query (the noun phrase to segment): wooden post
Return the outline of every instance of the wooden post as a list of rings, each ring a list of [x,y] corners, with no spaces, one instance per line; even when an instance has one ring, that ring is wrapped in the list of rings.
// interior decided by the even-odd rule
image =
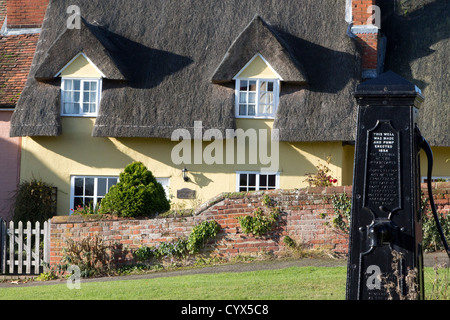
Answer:
[[[26,242],[26,259],[25,263],[26,267],[26,274],[30,274],[31,272],[32,255],[31,246],[32,234],[31,223],[29,220],[27,223],[27,228],[25,233],[27,237]]]
[[[40,260],[39,248],[40,244],[40,236],[41,232],[40,227],[40,223],[38,220],[35,225],[35,242],[34,261],[34,266],[35,274],[39,274]]]
[[[14,223],[13,221],[10,221],[10,226],[8,231],[9,235],[9,250],[10,248],[9,257],[9,273],[12,274],[14,273],[14,238],[15,234]]]
[[[50,220],[44,222],[44,259],[45,265],[44,270],[45,272],[48,271],[50,263]]]

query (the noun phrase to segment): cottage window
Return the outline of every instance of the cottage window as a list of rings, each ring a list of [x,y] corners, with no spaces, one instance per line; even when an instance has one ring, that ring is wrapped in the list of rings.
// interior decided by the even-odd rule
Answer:
[[[238,106],[237,117],[264,118],[273,118],[276,112],[278,96],[278,81],[274,80],[256,79],[237,79],[236,82],[237,98],[236,105]]]
[[[62,116],[97,116],[100,97],[101,87],[101,79],[77,79],[63,78],[62,81]]]
[[[71,176],[71,208],[74,209],[78,208],[79,206],[83,207],[91,205],[95,208],[99,205],[101,201],[112,186],[118,183],[118,177],[106,177],[84,176]]]
[[[274,118],[276,113],[279,97],[280,77],[269,64],[262,55],[256,54],[233,79],[236,81],[236,117],[241,118]]]
[[[269,190],[278,189],[279,187],[279,174],[277,173],[270,174],[251,172],[237,172],[237,191],[244,191]]]

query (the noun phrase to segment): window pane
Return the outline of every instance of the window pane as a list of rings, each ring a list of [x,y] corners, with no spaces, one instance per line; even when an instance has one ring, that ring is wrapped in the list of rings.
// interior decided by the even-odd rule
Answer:
[[[240,83],[240,91],[247,91],[247,87],[248,83],[246,80],[241,80]]]
[[[241,105],[243,104],[239,105],[239,115],[246,115],[246,109],[247,111],[246,105]]]
[[[249,91],[256,91],[256,81],[252,81],[254,80],[250,81],[249,82]]]
[[[248,191],[246,187],[240,187],[239,190],[240,192],[247,191]]]
[[[260,105],[259,110],[260,113],[262,114],[271,115],[272,113],[272,106],[270,105]]]
[[[94,206],[94,198],[85,198],[84,202],[84,206],[87,207],[89,207],[91,204],[93,208]]]
[[[256,186],[256,174],[249,174],[249,181],[248,185],[251,186]]]
[[[73,80],[64,80],[64,90],[68,91],[69,90],[73,90]]]
[[[267,185],[267,175],[260,175],[260,181],[259,186],[262,187],[266,187]]]
[[[249,93],[249,101],[247,102],[252,103],[256,103],[256,93]]]
[[[274,90],[274,83],[272,82],[268,82],[267,92],[268,91],[273,92]]]
[[[83,102],[89,102],[89,96],[90,98],[89,92],[84,92],[83,95]]]
[[[89,81],[85,81],[83,85],[83,90],[85,91],[89,91],[90,89],[90,83]]]
[[[113,185],[117,184],[118,180],[117,178],[109,178],[108,181],[108,192],[109,190]]]
[[[84,207],[83,206],[83,198],[81,197],[75,197],[74,200],[74,208],[71,208],[75,210],[76,210],[78,206]]]
[[[265,81],[261,81],[260,84],[260,91],[266,91],[267,89],[267,82]]]
[[[97,96],[96,92],[91,92],[90,95],[90,100],[88,100],[92,103],[96,102],[97,98]]]
[[[246,190],[249,191],[254,191],[257,189],[254,187],[250,187]]]
[[[248,115],[253,115],[251,116],[255,115],[255,105],[249,105],[248,108]]]
[[[72,80],[73,82],[73,88],[74,90],[79,91],[80,89],[80,80]]]
[[[276,175],[268,175],[268,186],[270,187],[274,187],[275,189],[276,185]]]
[[[85,178],[85,195],[88,196],[93,196],[94,194],[94,178]]]
[[[101,197],[105,196],[107,187],[107,178],[98,178],[97,191],[97,195]]]
[[[247,93],[240,93],[240,103],[247,103]]]
[[[74,195],[77,196],[82,196],[84,195],[83,191],[84,187],[84,179],[82,178],[75,178]]]
[[[267,104],[267,93],[261,93],[260,96],[260,103],[263,104]]]
[[[88,113],[89,111],[90,105],[86,103],[84,103],[83,106],[83,113]]]
[[[74,98],[73,102],[78,102],[76,103],[80,102],[80,92],[74,92],[73,95],[73,100]]]
[[[96,111],[96,105],[92,103],[90,105],[90,111],[88,112],[92,113],[95,113]]]
[[[247,174],[240,174],[240,186],[247,186]]]
[[[90,87],[91,91],[97,91],[97,83],[98,82],[95,81],[91,82],[91,86]]]
[[[71,91],[67,92],[64,92],[63,97],[63,102],[73,102],[73,92],[69,92]]]

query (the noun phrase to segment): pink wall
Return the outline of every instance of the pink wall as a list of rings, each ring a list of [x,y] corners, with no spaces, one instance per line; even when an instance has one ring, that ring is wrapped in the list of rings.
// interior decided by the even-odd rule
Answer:
[[[10,208],[11,204],[11,197],[16,188],[20,178],[20,150],[21,138],[9,138],[10,125],[10,121],[13,111],[0,111],[0,217],[6,220],[10,220],[12,216]]]

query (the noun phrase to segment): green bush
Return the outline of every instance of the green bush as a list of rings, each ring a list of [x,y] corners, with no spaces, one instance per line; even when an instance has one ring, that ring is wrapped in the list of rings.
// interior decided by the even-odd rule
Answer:
[[[170,204],[165,195],[165,192],[161,184],[157,182],[152,173],[140,162],[133,162],[124,169],[119,178],[119,182],[110,189],[101,203],[100,210],[101,213],[110,213],[125,217],[150,216],[170,209]]]
[[[204,221],[194,227],[188,238],[187,244],[187,248],[190,253],[196,253],[202,248],[204,244],[208,239],[216,236],[220,229],[219,225],[216,221],[212,220],[213,221]]]
[[[244,233],[249,234],[251,233],[255,236],[261,236],[267,233],[272,230],[275,225],[277,220],[279,217],[279,213],[278,209],[272,211],[267,215],[264,214],[261,208],[258,208],[254,211],[253,216],[248,215],[237,218]]]
[[[52,185],[46,183],[41,180],[32,179],[32,180],[20,183],[14,197],[13,213],[14,211],[13,219],[14,223],[20,221],[25,222],[29,221],[33,224],[38,221],[42,223],[47,220],[56,215],[56,194]]]

